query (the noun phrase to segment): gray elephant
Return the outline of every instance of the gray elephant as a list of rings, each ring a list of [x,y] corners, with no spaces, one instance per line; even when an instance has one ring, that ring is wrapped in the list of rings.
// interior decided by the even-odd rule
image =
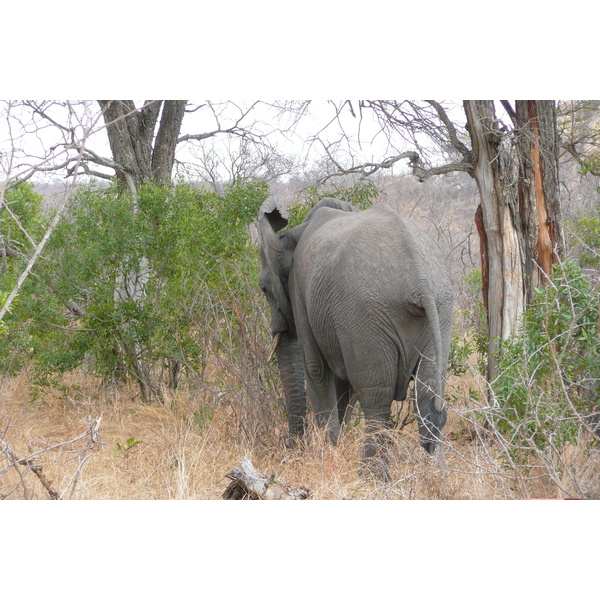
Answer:
[[[359,402],[364,414],[367,434],[363,448],[363,465],[384,478],[389,475],[383,430],[389,424],[392,400],[405,400],[411,378],[415,381],[415,407],[422,446],[430,453],[435,452],[446,418],[443,392],[449,352],[452,315],[452,289],[442,254],[426,230],[385,205],[374,205],[363,212],[344,202],[330,198],[319,201],[300,226],[280,232],[287,224],[273,198],[269,197],[259,210],[260,252],[262,267],[259,283],[270,305],[272,334],[277,345],[275,350],[286,397],[290,444],[304,433],[306,413],[306,390],[317,424],[326,428],[334,444],[355,400]]]

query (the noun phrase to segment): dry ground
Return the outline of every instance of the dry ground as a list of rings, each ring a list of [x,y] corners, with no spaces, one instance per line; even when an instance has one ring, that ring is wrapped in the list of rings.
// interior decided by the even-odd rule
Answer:
[[[304,449],[287,450],[281,442],[285,428],[283,419],[275,419],[267,432],[254,433],[240,420],[238,407],[225,396],[217,400],[206,390],[185,389],[167,393],[165,406],[141,404],[133,387],[105,387],[95,378],[78,373],[64,378],[71,391],[45,390],[35,402],[31,401],[29,381],[25,373],[17,378],[0,381],[0,441],[5,451],[0,453],[0,497],[46,499],[50,496],[49,488],[65,498],[102,500],[117,499],[219,499],[229,481],[223,476],[248,456],[259,471],[293,486],[309,486],[311,499],[500,499],[534,497],[599,497],[599,458],[572,447],[564,452],[571,477],[556,468],[549,476],[548,469],[535,468],[523,473],[502,464],[502,452],[493,444],[482,439],[469,420],[470,410],[464,389],[473,381],[455,381],[451,388],[449,421],[444,431],[448,442],[442,453],[431,458],[420,449],[414,422],[393,433],[392,480],[386,483],[364,479],[359,474],[361,426],[352,427],[335,448],[324,441],[320,432],[312,430]],[[17,458],[32,457],[33,464],[41,467],[48,487],[24,463],[12,468],[6,448]],[[83,435],[98,418],[99,443],[90,445],[90,437]],[[79,437],[75,443],[54,447]]]

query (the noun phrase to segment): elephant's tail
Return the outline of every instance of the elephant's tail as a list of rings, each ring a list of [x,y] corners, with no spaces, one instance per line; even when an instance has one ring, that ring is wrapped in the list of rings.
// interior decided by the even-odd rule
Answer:
[[[436,386],[434,407],[437,412],[441,413],[444,407],[443,396],[442,373],[444,372],[442,344],[439,316],[435,299],[433,293],[428,288],[421,299],[425,314],[433,333],[434,347],[436,357],[435,380]]]

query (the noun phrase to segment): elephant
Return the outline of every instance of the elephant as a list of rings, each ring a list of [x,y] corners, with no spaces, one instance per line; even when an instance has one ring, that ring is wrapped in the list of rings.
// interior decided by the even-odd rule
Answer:
[[[335,443],[356,401],[361,406],[365,419],[366,434],[362,452],[362,466],[370,472],[388,479],[389,467],[384,433],[390,422],[392,400],[405,401],[411,379],[415,381],[415,410],[421,446],[432,455],[441,442],[441,431],[447,419],[447,410],[443,398],[450,345],[453,293],[444,258],[437,244],[424,227],[383,204],[375,204],[363,211],[335,198],[322,199],[298,226],[282,231],[288,224],[274,198],[269,196],[259,210],[258,222],[261,264],[259,284],[269,304],[276,356],[286,399],[290,447],[304,435],[308,396],[317,426],[326,428],[330,440]]]

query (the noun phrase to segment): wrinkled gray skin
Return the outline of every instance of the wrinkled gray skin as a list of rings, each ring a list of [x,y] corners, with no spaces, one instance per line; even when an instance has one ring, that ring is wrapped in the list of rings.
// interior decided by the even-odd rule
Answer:
[[[335,443],[355,401],[359,402],[364,412],[368,434],[363,449],[363,466],[385,479],[389,475],[385,447],[385,435],[375,433],[389,424],[392,400],[405,400],[410,380],[415,379],[415,405],[422,447],[431,454],[435,451],[446,416],[443,395],[450,343],[452,312],[452,289],[441,252],[426,230],[388,207],[378,204],[362,212],[344,202],[329,198],[322,200],[298,227],[278,233],[287,224],[273,198],[268,198],[259,211],[260,251],[263,268],[258,281],[270,304],[272,333],[281,335],[276,354],[286,398],[291,446],[304,432],[306,409],[305,388],[318,425],[327,428],[330,439]]]

